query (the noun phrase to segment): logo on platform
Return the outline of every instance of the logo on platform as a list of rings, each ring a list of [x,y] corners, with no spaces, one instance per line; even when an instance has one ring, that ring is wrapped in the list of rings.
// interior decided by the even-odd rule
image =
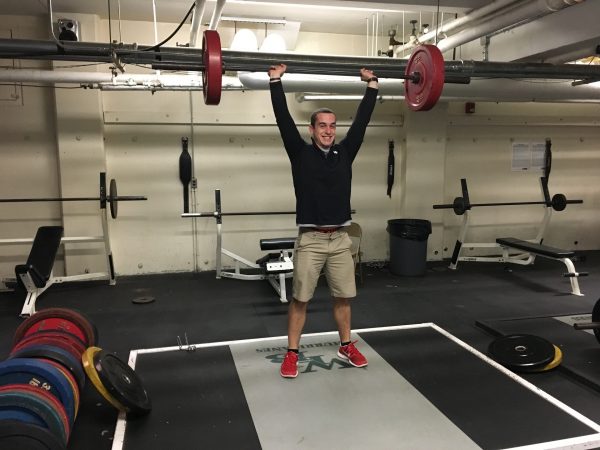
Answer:
[[[333,342],[325,342],[310,344],[305,344],[300,346],[298,365],[298,371],[302,373],[314,373],[320,370],[326,370],[343,369],[352,367],[349,363],[344,360],[337,357],[337,349],[340,343],[335,341]],[[287,349],[286,347],[272,347],[270,348],[264,348],[255,350],[259,352],[269,353],[264,357],[272,363],[279,365],[283,362]]]

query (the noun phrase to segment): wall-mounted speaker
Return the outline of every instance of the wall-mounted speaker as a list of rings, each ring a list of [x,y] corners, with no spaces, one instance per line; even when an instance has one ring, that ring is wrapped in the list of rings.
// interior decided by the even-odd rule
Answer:
[[[73,41],[79,41],[79,37],[80,29],[79,22],[75,20],[64,18],[62,18],[57,20],[58,36],[58,40]]]

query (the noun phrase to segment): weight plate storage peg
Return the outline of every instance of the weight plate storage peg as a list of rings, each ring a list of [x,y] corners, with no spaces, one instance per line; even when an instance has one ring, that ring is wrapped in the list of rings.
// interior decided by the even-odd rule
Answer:
[[[404,81],[405,93],[405,99],[410,109],[414,111],[427,111],[434,107],[441,95],[444,86],[445,78],[445,64],[441,51],[434,45],[425,44],[417,47],[413,51],[406,67],[405,74],[408,78]]]
[[[554,345],[545,339],[537,336],[524,334],[514,334],[498,338],[491,342],[488,348],[488,352],[493,359],[502,365],[515,372],[531,372],[536,371],[548,365],[554,360],[556,352]]]
[[[147,415],[151,410],[151,401],[141,380],[132,368],[116,356],[96,347],[89,347],[82,357],[84,369],[95,387],[104,398],[119,410],[135,416]]]

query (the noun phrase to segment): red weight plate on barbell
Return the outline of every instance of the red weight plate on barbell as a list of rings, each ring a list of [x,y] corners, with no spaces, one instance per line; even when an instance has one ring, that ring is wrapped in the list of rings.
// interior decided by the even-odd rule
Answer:
[[[204,69],[202,77],[203,81],[203,91],[205,104],[210,105],[218,105],[220,102],[222,86],[222,76],[223,70],[221,44],[218,32],[213,30],[205,30],[203,34],[203,59]]]
[[[445,78],[445,66],[443,57],[439,49],[435,45],[426,45],[417,46],[412,53],[405,70],[405,75],[411,77],[418,76],[416,80],[407,79],[404,84],[405,88],[405,99],[410,109],[414,111],[427,111],[434,107],[441,95],[443,89]]]

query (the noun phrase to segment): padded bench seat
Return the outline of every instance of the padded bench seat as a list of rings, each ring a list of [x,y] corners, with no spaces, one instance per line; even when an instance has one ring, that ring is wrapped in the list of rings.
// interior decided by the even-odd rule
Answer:
[[[278,250],[293,249],[296,241],[296,237],[283,237],[285,238],[280,238],[260,239],[260,246],[261,250],[265,251],[272,250]]]
[[[525,251],[547,257],[559,259],[568,258],[575,256],[575,252],[571,250],[566,250],[534,243],[515,238],[507,237],[509,238],[497,238],[495,243],[505,246]]]
[[[16,265],[15,270],[17,280],[21,280],[20,275],[29,274],[34,284],[37,288],[43,288],[47,283],[52,273],[52,270],[56,256],[63,234],[63,227],[59,226],[43,226],[38,228],[28,259],[26,264]]]

